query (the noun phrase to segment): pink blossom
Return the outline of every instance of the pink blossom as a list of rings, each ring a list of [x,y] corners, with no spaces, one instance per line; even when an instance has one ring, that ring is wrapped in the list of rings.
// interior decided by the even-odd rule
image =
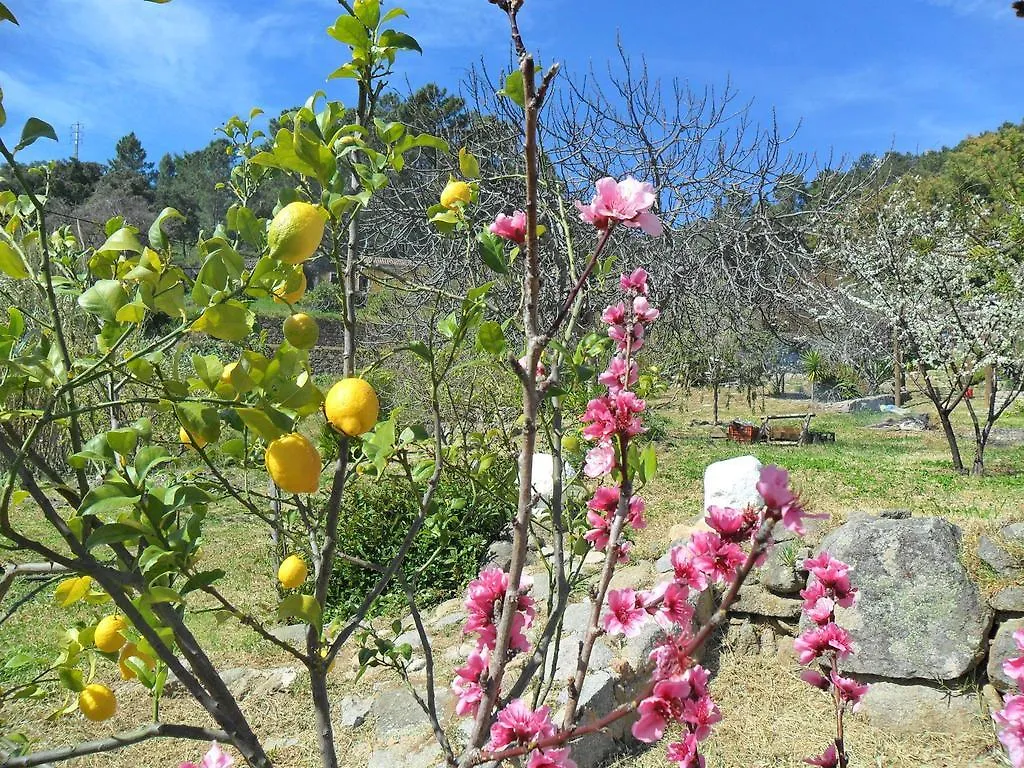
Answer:
[[[1012,636],[1018,649],[1024,653],[1024,628],[1019,629],[1015,630]]]
[[[1019,688],[1022,687],[1022,681],[1024,681],[1024,655],[1004,661],[1002,665],[1002,670],[1007,677],[1015,681]]]
[[[737,543],[749,537],[751,525],[749,519],[745,513],[728,507],[720,507],[712,505],[708,507],[706,521],[710,527],[717,531],[722,538],[727,541]]]
[[[644,296],[637,296],[633,301],[633,313],[636,319],[642,323],[649,323],[653,322],[659,318],[661,314],[659,310],[650,306],[648,299]]]
[[[758,492],[762,497],[767,507],[772,510],[780,511],[787,505],[794,501],[796,497],[789,487],[789,475],[786,470],[774,465],[762,466],[760,473],[760,478],[756,485]]]
[[[643,268],[638,268],[629,274],[622,274],[620,278],[620,288],[625,293],[634,293],[638,295],[647,295],[648,291],[647,283],[649,275]]]
[[[632,725],[632,733],[638,740],[650,743],[660,740],[668,723],[681,721],[684,700],[690,696],[690,686],[687,681],[680,679],[661,680],[655,685],[652,696],[642,700],[638,707],[639,719]]]
[[[861,702],[869,689],[868,685],[859,683],[855,680],[840,676],[834,671],[830,673],[830,679],[833,686],[838,690],[841,701],[852,705],[853,711],[857,711]]]
[[[655,620],[666,630],[670,629],[673,625],[688,626],[694,616],[694,609],[688,601],[689,591],[687,587],[676,582],[672,582],[662,586],[663,593],[661,601],[654,615]]]
[[[1024,764],[1024,695],[1010,695],[1005,699],[1003,709],[994,713],[992,717],[999,728],[998,738],[1006,748],[1013,768],[1022,768]]]
[[[691,666],[693,661],[686,653],[686,648],[693,637],[685,630],[677,634],[670,634],[651,651],[649,657],[655,664],[655,679],[665,679],[681,677]]]
[[[515,242],[521,245],[525,242],[526,236],[526,214],[522,211],[514,211],[512,216],[507,216],[500,213],[489,227],[490,232],[508,240]]]
[[[642,433],[644,429],[638,415],[646,409],[646,403],[634,393],[626,390],[590,400],[580,421],[589,424],[581,431],[584,437],[602,442],[610,441],[611,436],[630,437]]]
[[[708,684],[710,676],[707,670],[700,665],[696,665],[687,670],[683,675],[683,679],[690,685],[692,696],[702,697],[709,694]]]
[[[608,610],[602,620],[602,627],[610,634],[623,634],[627,637],[634,637],[640,632],[647,614],[643,607],[638,601],[635,591],[630,588],[609,591],[607,600]]]
[[[738,545],[725,542],[716,533],[706,532],[698,532],[693,535],[687,546],[692,554],[694,563],[697,568],[708,576],[710,581],[729,582],[735,574],[738,567],[744,562],[745,558],[743,551]]]
[[[531,711],[522,699],[515,699],[499,712],[490,732],[491,741],[490,750],[498,750],[512,744],[527,745],[541,739],[555,735],[556,729],[549,716],[549,707],[542,707],[535,712]]]
[[[667,757],[669,761],[677,763],[678,768],[705,768],[705,758],[699,754],[697,744],[699,737],[692,733],[688,733],[682,741],[670,743],[667,748]]]
[[[540,750],[533,752],[527,764],[527,768],[577,768],[577,764],[570,758],[570,748]]]
[[[588,521],[592,528],[584,534],[584,539],[591,543],[594,548],[599,551],[603,551],[607,546],[610,539],[610,526],[608,517],[593,511],[588,511],[587,516]]]
[[[803,671],[800,676],[802,680],[812,686],[824,691],[829,690],[831,685],[829,678],[814,669],[807,668]]]
[[[219,746],[215,740],[208,751],[198,765],[190,762],[181,763],[180,768],[228,768],[234,764],[234,759],[223,751]]]
[[[542,361],[538,360],[535,370],[536,378],[541,379],[546,375],[546,369]],[[518,362],[520,367],[525,371],[527,370],[528,362],[528,358],[525,354],[523,357],[519,358]]]
[[[827,597],[821,597],[810,607],[805,606],[804,612],[812,621],[819,625],[824,625],[834,620],[834,612],[836,605],[835,601]]]
[[[649,183],[641,183],[630,176],[618,183],[610,176],[597,181],[597,192],[589,206],[576,202],[582,220],[590,223],[600,230],[606,230],[613,221],[618,221],[629,227],[638,227],[651,236],[659,236],[662,231],[661,221],[648,210],[657,202],[654,189]]]
[[[480,682],[481,677],[488,666],[487,653],[475,650],[469,654],[466,665],[456,670],[456,677],[451,687],[458,699],[455,709],[458,716],[467,716],[475,713],[478,704],[482,697],[483,692]]]
[[[820,756],[809,758],[805,758],[802,762],[822,768],[836,768],[839,763],[836,747],[833,742]]]
[[[599,382],[608,388],[610,394],[615,394],[623,389],[631,386],[638,381],[638,365],[634,362],[630,364],[629,380],[625,382],[626,374],[626,362],[622,357],[616,356],[611,359],[608,369],[598,376]]]
[[[607,334],[611,339],[617,342],[617,347],[619,351],[624,351],[628,349],[633,352],[637,351],[642,348],[645,335],[645,330],[644,325],[638,322],[628,323],[629,329],[627,332],[626,324],[614,324],[609,327]]]
[[[467,586],[467,598],[464,604],[467,610],[467,620],[462,632],[468,634],[477,633],[478,650],[493,649],[496,641],[497,623],[501,612],[509,576],[498,568],[490,568],[483,571]],[[512,621],[511,650],[524,651],[529,650],[529,642],[523,631],[531,626],[536,614],[534,602],[530,595],[520,594],[518,599],[517,612]],[[519,587],[529,589],[527,584]]]
[[[619,486],[600,486],[595,491],[591,499],[588,501],[587,505],[590,510],[602,512],[607,515],[615,512],[617,508],[621,492]]]
[[[596,446],[588,451],[584,468],[585,475],[592,478],[596,478],[609,474],[616,466],[616,451],[610,442],[603,441]]]
[[[676,546],[671,549],[669,553],[670,562],[673,568],[675,581],[680,583],[697,592],[702,592],[709,585],[709,575],[698,566],[690,549],[683,546]]]
[[[853,650],[848,633],[836,624],[830,623],[823,626],[810,629],[798,636],[794,642],[794,648],[797,652],[800,663],[806,665],[826,652],[835,652],[838,658],[846,658]]]
[[[687,701],[683,709],[683,720],[689,725],[698,740],[702,740],[708,737],[711,731],[711,726],[720,721],[722,717],[720,710],[711,698],[706,695],[699,698]]]
[[[628,508],[628,521],[631,527],[635,530],[641,530],[646,528],[646,520],[644,514],[646,509],[646,505],[642,498],[635,495],[631,497]]]
[[[622,325],[626,319],[625,303],[621,301],[614,305],[610,305],[603,310],[601,318],[605,324],[614,325]]]

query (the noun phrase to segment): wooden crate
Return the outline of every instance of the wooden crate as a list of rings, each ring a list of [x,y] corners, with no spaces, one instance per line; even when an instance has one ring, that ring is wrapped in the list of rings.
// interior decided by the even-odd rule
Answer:
[[[760,438],[760,429],[755,425],[737,421],[733,421],[728,425],[726,430],[728,438],[736,442],[743,443],[750,443],[757,442]]]

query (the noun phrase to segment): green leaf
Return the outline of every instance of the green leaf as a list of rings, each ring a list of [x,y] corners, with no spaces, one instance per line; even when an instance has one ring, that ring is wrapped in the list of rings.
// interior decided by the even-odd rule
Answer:
[[[19,253],[13,248],[5,242],[0,241],[0,271],[14,279],[24,279],[30,276]]]
[[[334,25],[327,30],[329,35],[340,42],[356,49],[365,49],[369,47],[370,42],[365,28],[359,20],[352,16],[345,14],[337,19]]]
[[[103,546],[122,543],[134,540],[140,536],[140,532],[136,527],[118,523],[112,523],[103,525],[91,533],[85,543],[86,550],[91,550]]]
[[[286,434],[286,430],[277,425],[264,410],[257,408],[239,408],[235,410],[246,425],[268,443]]]
[[[220,436],[220,422],[217,410],[213,407],[197,403],[187,403],[179,403],[174,406],[174,412],[180,423],[190,434],[200,436],[208,442],[216,442]]]
[[[417,41],[410,35],[392,30],[386,30],[379,36],[379,43],[382,47],[403,49],[404,50],[414,50],[422,55],[422,49]]]
[[[146,309],[145,304],[136,302],[126,304],[117,310],[115,317],[116,322],[134,324],[141,323],[145,317]]]
[[[278,618],[282,621],[291,618],[298,618],[318,628],[321,620],[321,607],[313,596],[302,594],[293,594],[283,599],[278,608]]]
[[[164,586],[151,586],[143,593],[142,598],[146,604],[171,603],[183,603],[184,601],[180,594],[174,589]]]
[[[465,147],[459,149],[458,158],[460,172],[465,178],[472,179],[479,177],[480,173],[480,168],[479,163],[476,157],[468,152]]]
[[[365,26],[371,29],[375,29],[380,22],[380,4],[379,0],[362,0],[355,2],[354,7],[355,15]]]
[[[497,356],[503,353],[506,348],[506,340],[502,329],[499,323],[492,321],[483,322],[478,330],[477,341],[478,345],[481,350],[493,356]]]
[[[507,274],[509,269],[504,250],[504,238],[483,229],[478,235],[479,250],[483,261],[492,270],[500,274]]]
[[[210,391],[215,391],[219,383],[224,369],[224,366],[216,355],[209,355],[205,356],[197,355],[193,355],[192,362],[194,368],[197,374]]]
[[[515,70],[506,77],[504,88],[498,92],[498,94],[507,97],[522,108],[525,108],[525,94],[522,71]]]
[[[58,671],[58,676],[62,685],[72,692],[79,693],[84,690],[83,675],[81,670],[70,667],[61,667]]]
[[[131,251],[137,253],[141,253],[143,249],[137,238],[134,229],[127,227],[122,227],[107,238],[106,242],[98,249],[99,252],[108,251]]]
[[[415,342],[405,347],[429,364],[433,358],[433,351],[423,342]]]
[[[78,297],[78,303],[86,312],[109,322],[115,321],[117,312],[121,307],[128,303],[128,296],[122,284],[116,280],[100,280]]]
[[[133,506],[142,498],[137,494],[132,494],[130,487],[123,483],[106,483],[92,489],[83,500],[79,508],[79,514],[99,517],[124,508]]]
[[[34,117],[30,117],[23,128],[21,138],[14,151],[17,152],[29,146],[41,138],[47,138],[55,141],[59,141],[57,135],[53,127],[44,121]]]
[[[211,585],[225,576],[226,572],[221,569],[212,569],[214,570],[204,571],[191,576],[183,587],[181,591],[183,595],[189,592],[201,589]]]
[[[163,226],[168,219],[175,218],[183,220],[186,218],[178,210],[172,207],[165,207],[153,222],[148,232],[148,237],[150,245],[157,250],[163,250],[167,248],[168,242]]]
[[[154,468],[163,464],[173,462],[173,458],[168,453],[166,449],[160,446],[149,445],[144,447],[136,454],[134,462],[134,482],[141,484]]]
[[[124,455],[132,453],[138,443],[139,435],[135,429],[131,428],[120,428],[122,429],[112,430],[106,433],[108,444],[118,453]]]
[[[9,21],[16,25],[19,24],[12,12],[8,9],[4,3],[0,3],[0,22],[5,21]],[[0,126],[2,126],[4,122],[0,121]]]
[[[207,308],[193,326],[193,331],[204,332],[217,339],[225,341],[240,341],[244,339],[250,334],[255,317],[243,304],[234,300],[230,300]]]
[[[387,11],[379,23],[385,23],[399,17],[403,17],[408,18],[408,13],[403,8],[397,7]]]

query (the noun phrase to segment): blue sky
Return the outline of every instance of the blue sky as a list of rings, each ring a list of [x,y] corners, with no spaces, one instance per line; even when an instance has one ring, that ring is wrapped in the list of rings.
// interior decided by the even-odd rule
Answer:
[[[631,52],[646,55],[651,71],[663,78],[680,77],[695,87],[722,86],[728,78],[743,100],[752,100],[754,117],[766,121],[774,111],[784,131],[800,127],[793,148],[820,156],[936,148],[1008,121],[1024,120],[1024,21],[1012,17],[1009,0],[782,0],[645,0],[527,0],[522,16],[526,40],[548,61],[558,58],[569,71],[583,71],[614,56],[617,33]],[[271,113],[301,102],[318,87],[345,100],[345,86],[323,80],[342,60],[344,50],[323,32],[340,11],[335,0],[174,0],[165,6],[134,0],[5,0],[22,25],[0,24],[0,82],[9,119],[2,135],[12,144],[29,113],[53,123],[61,137],[60,145],[40,141],[24,158],[70,156],[70,124],[83,123],[83,159],[109,160],[116,138],[134,129],[155,162],[164,152],[180,152],[205,146],[219,123],[256,105]],[[418,37],[426,54],[407,56],[400,77],[415,86],[432,80],[456,90],[467,66],[483,57],[495,67],[508,60],[506,29],[501,14],[484,0],[404,0],[411,17],[402,28]]]

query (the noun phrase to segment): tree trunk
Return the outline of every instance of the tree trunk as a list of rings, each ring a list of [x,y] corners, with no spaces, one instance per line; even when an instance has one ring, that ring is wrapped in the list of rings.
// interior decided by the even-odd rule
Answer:
[[[941,408],[937,408],[938,416],[950,449],[953,467],[956,471],[962,473],[966,471],[964,466],[949,412]]]
[[[902,392],[904,385],[904,380],[902,364],[902,352],[900,342],[898,336],[894,337],[893,354],[893,358],[894,374],[893,378],[894,388],[894,404],[898,407],[903,406],[903,397]]]
[[[712,383],[713,391],[713,423],[717,425],[720,423],[719,416],[719,384],[717,380]]]
[[[984,403],[990,412],[994,411],[995,403],[995,365],[989,365],[984,368],[985,382],[985,398]]]

